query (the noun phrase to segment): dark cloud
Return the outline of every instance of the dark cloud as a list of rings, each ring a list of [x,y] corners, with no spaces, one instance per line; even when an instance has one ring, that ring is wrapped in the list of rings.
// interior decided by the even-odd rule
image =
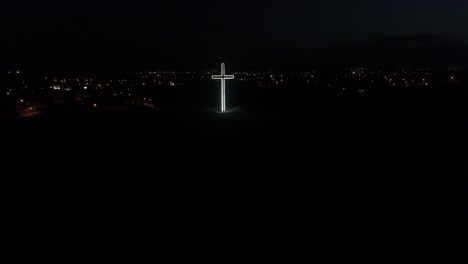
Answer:
[[[391,36],[376,36],[371,39],[371,42],[379,44],[405,44],[403,45],[412,44],[423,44],[432,43],[430,44],[446,42],[451,40],[454,38],[444,35],[393,35]]]
[[[315,57],[317,61],[327,61],[333,64],[340,62],[347,65],[391,66],[445,65],[458,64],[465,64],[468,58],[468,42],[456,38],[452,36],[442,35],[399,35],[397,36],[387,36],[373,37],[366,41],[335,43],[337,44],[322,46],[322,52]]]

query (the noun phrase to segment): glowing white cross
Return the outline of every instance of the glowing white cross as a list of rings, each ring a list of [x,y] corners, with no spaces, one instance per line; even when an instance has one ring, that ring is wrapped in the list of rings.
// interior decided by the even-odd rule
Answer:
[[[226,110],[226,85],[225,80],[230,80],[234,79],[234,75],[225,75],[225,65],[223,62],[221,65],[221,75],[214,75],[213,74],[212,79],[221,80],[221,112],[225,112]]]

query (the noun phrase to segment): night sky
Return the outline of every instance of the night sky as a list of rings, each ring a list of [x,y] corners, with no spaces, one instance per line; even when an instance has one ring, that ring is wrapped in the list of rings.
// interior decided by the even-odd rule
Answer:
[[[462,63],[468,60],[468,1],[456,0],[330,0],[306,1],[302,0],[208,1],[171,0],[165,1],[134,0],[130,1],[69,0],[65,1],[38,0],[2,0],[0,6],[0,19],[2,36],[1,47],[1,68],[58,69],[106,69],[153,67],[170,69],[207,69],[223,60],[237,69],[276,68],[292,69],[320,65],[413,65]]]

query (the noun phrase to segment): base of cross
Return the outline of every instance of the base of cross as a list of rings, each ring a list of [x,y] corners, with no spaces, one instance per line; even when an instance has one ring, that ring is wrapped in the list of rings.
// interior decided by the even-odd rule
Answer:
[[[218,109],[219,110],[215,112],[221,114],[237,113],[246,112],[241,108],[237,107],[233,107],[235,108],[225,109],[227,110],[223,112]]]
[[[246,113],[248,112],[244,109],[240,107],[235,107],[227,109],[225,112],[222,112],[219,107],[176,107],[172,108],[162,108],[163,111],[170,111],[189,112],[212,113],[219,114]]]

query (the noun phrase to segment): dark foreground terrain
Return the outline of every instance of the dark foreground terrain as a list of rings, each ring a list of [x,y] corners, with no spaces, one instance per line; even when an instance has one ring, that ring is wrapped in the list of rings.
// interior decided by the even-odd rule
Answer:
[[[5,208],[2,212],[2,238],[8,242],[3,248],[7,263],[332,263],[364,262],[369,263],[423,262],[454,263],[461,261],[465,228],[466,198],[468,110],[466,92],[462,89],[442,93],[434,91],[395,92],[363,96],[327,96],[292,99],[274,94],[254,108],[225,115],[200,111],[177,111],[81,114],[69,112],[50,113],[31,119],[8,119],[1,123],[1,193]]]

